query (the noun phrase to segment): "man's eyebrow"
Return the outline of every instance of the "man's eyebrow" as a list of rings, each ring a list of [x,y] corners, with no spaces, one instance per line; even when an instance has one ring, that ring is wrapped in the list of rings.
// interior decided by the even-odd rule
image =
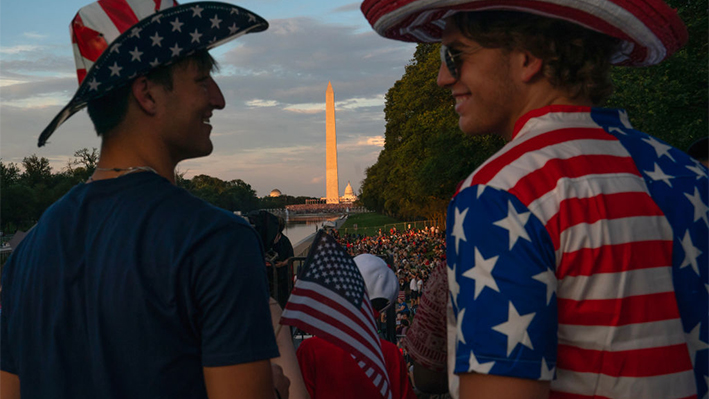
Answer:
[[[461,42],[461,41],[457,39],[455,40],[454,40],[449,43],[442,43],[445,45],[450,49],[452,50],[461,51],[466,49],[467,48],[474,48],[474,47],[468,44]]]

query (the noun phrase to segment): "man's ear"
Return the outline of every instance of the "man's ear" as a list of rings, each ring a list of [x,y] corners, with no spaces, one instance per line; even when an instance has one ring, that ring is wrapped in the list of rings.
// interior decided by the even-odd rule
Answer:
[[[534,78],[538,76],[542,73],[543,61],[539,58],[533,55],[527,51],[523,51],[518,54],[520,63],[520,77],[523,83],[527,83],[531,82]]]
[[[159,87],[144,76],[135,79],[131,84],[131,91],[139,107],[145,112],[150,115],[154,115],[157,111],[157,103],[155,90]]]

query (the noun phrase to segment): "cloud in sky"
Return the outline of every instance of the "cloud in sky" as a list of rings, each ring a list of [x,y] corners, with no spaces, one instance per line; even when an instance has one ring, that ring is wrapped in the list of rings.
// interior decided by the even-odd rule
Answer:
[[[376,161],[383,144],[384,124],[384,94],[404,74],[404,67],[412,57],[415,45],[383,39],[371,30],[359,12],[359,3],[334,2],[331,9],[322,12],[332,17],[323,18],[304,15],[288,18],[269,18],[270,28],[262,33],[246,35],[212,51],[222,68],[214,77],[225,96],[227,107],[212,116],[214,151],[209,157],[185,161],[177,167],[189,177],[199,174],[207,174],[225,180],[240,179],[248,183],[263,197],[276,187],[288,195],[324,196],[325,192],[325,92],[328,82],[332,82],[336,104],[340,190],[350,181],[356,193],[364,176],[364,170]],[[23,34],[24,41],[0,46],[0,128],[2,143],[0,156],[4,162],[20,162],[23,157],[33,154],[50,158],[54,170],[60,170],[77,149],[101,146],[85,111],[78,113],[58,129],[44,148],[36,148],[38,134],[69,99],[77,88],[73,58],[67,34],[64,41],[47,38],[40,26],[28,26],[29,31]],[[266,1],[263,6],[276,7],[284,1]],[[245,5],[258,12],[260,5]],[[43,43],[54,40],[62,44]],[[357,23],[336,22],[340,19]]]
[[[45,39],[49,37],[48,35],[36,33],[37,32],[25,32],[24,31],[23,36],[31,39]]]

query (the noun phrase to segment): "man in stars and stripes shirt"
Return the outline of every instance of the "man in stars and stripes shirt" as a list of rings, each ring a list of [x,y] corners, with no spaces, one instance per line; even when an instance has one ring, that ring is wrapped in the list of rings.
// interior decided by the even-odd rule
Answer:
[[[634,128],[624,110],[595,108],[612,92],[609,76],[610,64],[655,65],[683,45],[688,36],[682,21],[663,2],[646,0],[609,1],[487,1],[366,0],[361,8],[380,35],[410,41],[442,41],[438,85],[451,90],[461,130],[468,134],[496,134],[509,142],[460,184],[448,208],[447,237],[449,300],[449,366],[459,377],[459,387],[450,392],[463,398],[707,398],[708,351],[708,244],[707,169],[686,154]]]

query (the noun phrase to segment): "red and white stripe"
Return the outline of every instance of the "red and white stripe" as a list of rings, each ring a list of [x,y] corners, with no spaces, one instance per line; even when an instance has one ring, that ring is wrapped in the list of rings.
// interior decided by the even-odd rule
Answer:
[[[365,291],[361,307],[357,308],[338,294],[319,284],[302,280],[298,280],[281,317],[281,324],[292,325],[311,333],[348,351],[358,363],[380,392],[383,398],[391,399],[390,382],[379,340],[375,327],[374,314],[368,296]]]
[[[556,251],[557,298],[559,331],[557,378],[552,383],[553,398],[619,398],[631,391],[636,398],[696,398],[694,374],[674,292],[672,269],[673,231],[665,216],[651,198],[647,186],[629,154],[617,140],[592,121],[587,108],[565,108],[564,124],[560,124],[558,113],[538,112],[519,123],[517,136],[504,149],[487,161],[462,184],[459,191],[479,184],[504,190],[514,195],[544,224]]]
[[[173,0],[155,0],[151,2],[136,0],[99,0],[80,9],[72,22],[70,27],[77,73],[80,84],[92,66],[113,41],[144,18],[148,17],[158,11],[172,7],[178,4]]]
[[[444,27],[444,19],[458,12],[471,11],[499,10],[523,12],[565,20],[625,40],[625,45],[619,54],[612,60],[615,64],[650,65],[658,63],[682,46],[687,39],[686,29],[676,13],[660,0],[631,1],[625,0],[597,0],[593,1],[563,0],[401,0],[394,1],[376,0],[365,0],[361,7],[362,11],[374,29],[382,36],[404,41],[433,42],[439,41]]]

